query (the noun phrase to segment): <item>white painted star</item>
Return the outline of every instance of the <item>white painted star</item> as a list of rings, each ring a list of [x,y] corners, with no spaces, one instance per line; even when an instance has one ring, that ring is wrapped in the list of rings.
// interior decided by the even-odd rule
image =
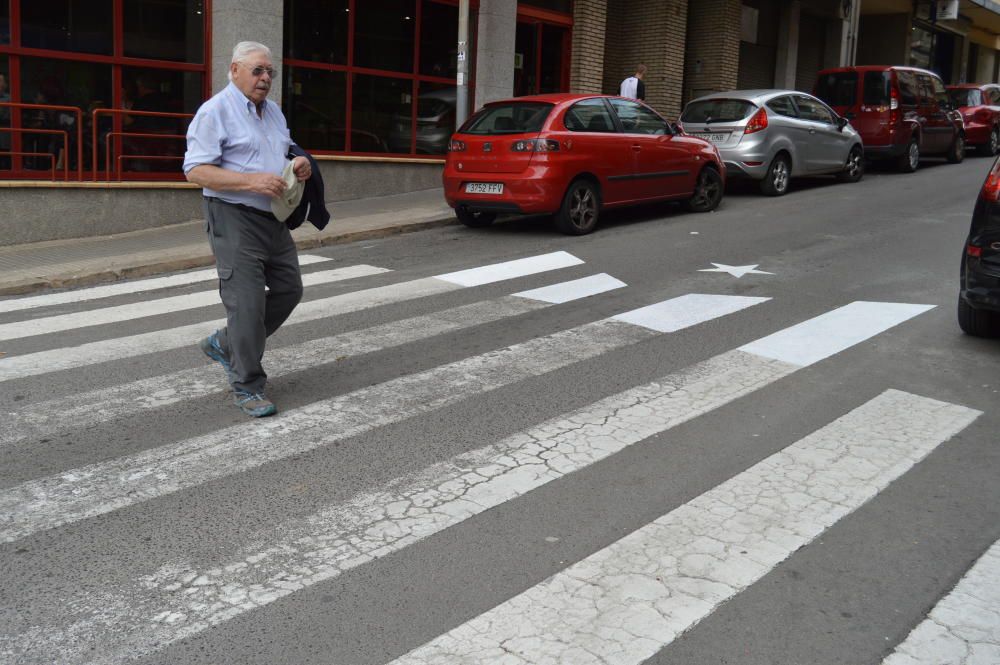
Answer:
[[[710,262],[716,267],[711,269],[701,269],[700,272],[725,272],[737,278],[741,278],[744,274],[761,274],[772,275],[775,273],[757,270],[758,264],[742,266],[734,266]]]

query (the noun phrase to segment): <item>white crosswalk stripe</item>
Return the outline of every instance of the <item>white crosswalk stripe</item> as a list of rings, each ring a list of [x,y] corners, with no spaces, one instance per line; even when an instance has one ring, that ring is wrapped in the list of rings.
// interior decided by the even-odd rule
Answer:
[[[373,352],[542,309],[554,301],[543,299],[551,293],[560,293],[559,303],[570,302],[570,291],[576,299],[624,287],[625,283],[603,274],[491,301],[462,306],[432,314],[414,317],[362,330],[327,337],[273,350],[268,355],[269,380],[295,372],[325,365],[344,358]],[[75,428],[87,427],[95,423],[134,415],[143,411],[209,395],[223,390],[218,367],[213,363],[168,374],[117,385],[112,387],[35,403],[1,415],[0,419],[9,425],[0,434],[0,445],[13,443],[29,437],[51,436],[70,423]]]
[[[870,499],[937,447],[970,424],[980,412],[896,391],[890,391],[559,574],[395,661],[394,665],[492,663],[536,665],[617,663],[638,665],[832,525]]]
[[[138,293],[147,293],[169,288],[205,282],[218,279],[215,267],[163,277],[127,281],[92,287],[34,296],[0,300],[0,313],[21,311],[37,308],[70,304]],[[299,266],[306,266],[330,261],[334,259],[313,255],[299,255]]]
[[[474,269],[363,290],[302,303],[294,311],[285,326],[316,320],[345,313],[439,294],[466,287],[453,276],[460,275],[459,280],[469,282],[471,287],[581,264],[580,260],[563,251]],[[214,328],[225,325],[224,318],[201,323],[39,352],[0,358],[0,382],[184,347],[193,344]]]
[[[512,510],[513,499],[532,501],[575,481],[567,476],[601,464],[631,447],[742,400],[808,380],[781,381],[848,350],[932,309],[930,305],[858,301],[749,341],[745,335],[721,354],[595,395],[590,404],[561,413],[539,415],[519,432],[467,445],[419,470],[369,484],[251,533],[240,532],[210,559],[184,552],[136,566],[112,585],[56,586],[60,598],[24,621],[6,600],[0,606],[0,662],[118,663],[160,651],[252,613],[391,554],[408,556],[409,547],[459,525],[471,530],[485,510]],[[385,426],[486,400],[491,391],[635,354],[672,347],[681,331],[719,319],[736,320],[771,298],[697,293],[657,295],[665,300],[617,314],[581,317],[589,298],[601,297],[604,306],[627,291],[623,282],[605,273],[558,281],[546,273],[584,264],[564,251],[357,290],[300,304],[288,325],[417,300],[405,315],[371,327],[269,348],[266,360],[271,382],[301,371],[323,372],[336,361],[493,324],[520,326],[576,311],[571,325],[464,358],[459,344],[444,363],[283,411],[273,418],[213,429],[199,425],[192,438],[145,441],[138,453],[106,458],[42,477],[23,476],[0,490],[0,543],[27,549],[36,537],[88,535],[102,523],[83,521],[119,510],[142,516],[159,508],[151,500],[188,491],[320,448],[327,449]],[[843,415],[835,414],[811,426],[812,433],[732,476],[607,546],[607,541],[493,601],[421,635],[393,653],[398,664],[641,664],[869,501],[982,415],[974,409],[891,388]],[[216,362],[178,369],[168,361],[147,372],[140,363],[152,353],[192,345],[219,320],[0,358],[0,382],[37,376],[131,358],[144,372],[107,387],[0,406],[0,447],[21,456],[54,438],[93,429],[85,446],[123,423],[164,414],[227,389]],[[998,543],[909,635],[883,665],[996,661],[1000,572]],[[0,302],[0,313],[76,304],[83,311],[0,325],[0,340],[75,330],[83,340],[91,327],[217,304],[214,290],[94,309],[92,301],[214,280],[213,270]],[[535,275],[533,287],[444,309],[435,309],[436,295]],[[313,273],[309,283],[375,276],[386,269],[355,265]],[[13,564],[12,593],[21,603],[26,595]]]
[[[4,341],[114,323],[222,304],[217,290],[211,290],[80,312],[0,325],[0,341]],[[386,269],[367,265],[358,265],[306,274],[301,277],[305,286],[315,286],[388,272]]]
[[[1000,540],[991,546],[959,582],[933,609],[925,620],[920,623],[883,663],[883,665],[987,665],[1000,663]]]
[[[449,405],[476,395],[650,338],[656,331],[608,318],[387,382],[290,411],[261,423],[252,421],[134,455],[36,480],[0,492],[0,541],[13,541],[32,533],[101,514],[259,466]],[[731,296],[737,304],[724,313],[761,303],[767,299]],[[450,391],[441,392],[440,385],[449,385]]]

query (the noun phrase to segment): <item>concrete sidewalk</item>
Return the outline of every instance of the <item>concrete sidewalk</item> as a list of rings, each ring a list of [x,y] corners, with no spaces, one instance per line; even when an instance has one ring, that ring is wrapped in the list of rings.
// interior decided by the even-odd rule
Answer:
[[[215,263],[205,236],[204,222],[198,221],[124,234],[0,247],[0,295],[22,294],[49,288],[70,287],[210,265]],[[307,223],[293,232],[298,248],[304,249],[419,230],[455,222],[453,211],[446,204],[439,188],[404,194],[346,201],[328,204],[332,219],[322,233]]]

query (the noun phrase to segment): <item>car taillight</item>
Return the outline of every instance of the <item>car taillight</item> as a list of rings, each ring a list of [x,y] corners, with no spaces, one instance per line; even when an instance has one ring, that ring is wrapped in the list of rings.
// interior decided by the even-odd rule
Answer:
[[[993,166],[984,183],[981,193],[981,198],[988,201],[997,202],[1000,198],[1000,159]]]
[[[552,152],[560,150],[559,142],[551,139],[528,139],[515,141],[511,146],[512,152]]]
[[[766,129],[768,125],[768,117],[765,108],[761,107],[751,118],[744,131],[744,134],[751,134]]]
[[[889,119],[890,125],[895,125],[899,123],[900,119],[900,113],[899,109],[900,103],[897,89],[892,89],[891,91],[890,106],[889,104],[890,114]]]
[[[462,141],[454,139],[450,139],[448,146],[448,152],[462,152],[466,150],[466,144]]]
[[[982,248],[973,244],[969,244],[967,247],[967,255],[974,258],[980,258],[982,253]]]

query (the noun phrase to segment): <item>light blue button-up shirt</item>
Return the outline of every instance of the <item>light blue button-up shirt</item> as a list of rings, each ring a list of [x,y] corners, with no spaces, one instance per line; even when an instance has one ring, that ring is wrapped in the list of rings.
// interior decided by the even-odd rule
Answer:
[[[277,104],[266,99],[263,114],[259,116],[253,102],[241,92],[232,81],[228,86],[204,103],[198,110],[187,131],[187,149],[183,165],[185,174],[196,166],[207,164],[242,173],[269,173],[280,176],[284,168],[291,140],[286,120]],[[270,196],[248,192],[218,191],[203,188],[204,196],[216,197],[226,202],[244,204],[267,212],[271,211]]]

